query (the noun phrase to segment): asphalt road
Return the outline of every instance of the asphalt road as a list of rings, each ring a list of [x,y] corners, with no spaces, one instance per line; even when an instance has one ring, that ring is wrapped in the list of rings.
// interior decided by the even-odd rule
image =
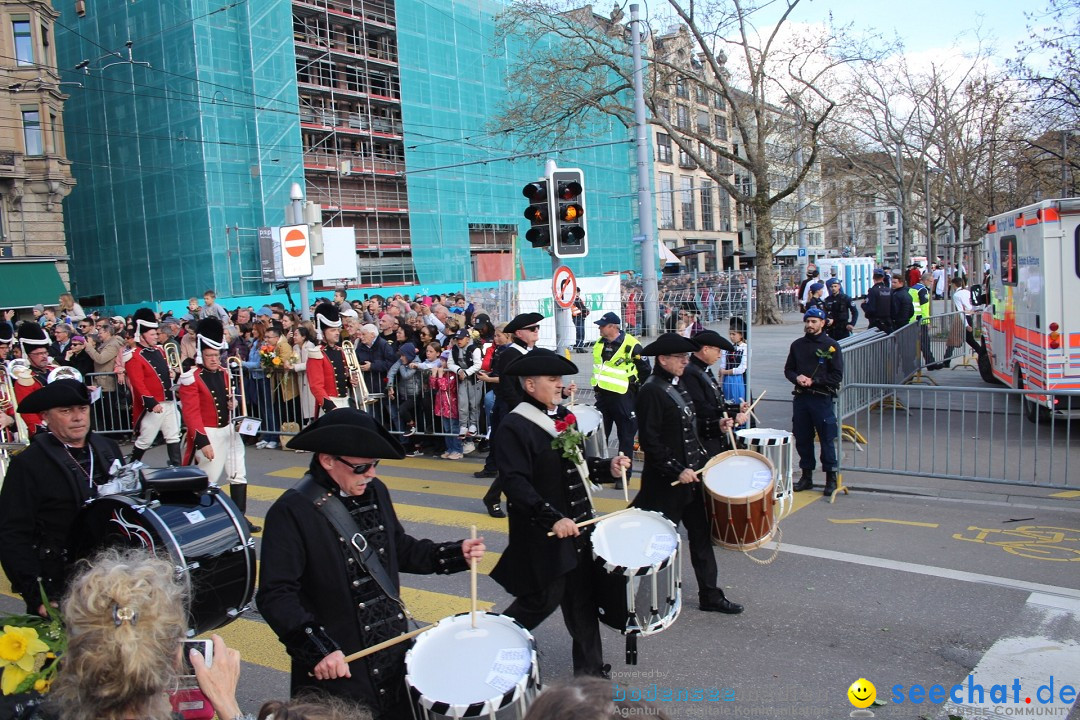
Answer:
[[[911,476],[847,473],[851,492],[830,505],[817,490],[796,494],[793,512],[781,520],[778,553],[772,545],[753,551],[758,563],[736,551],[717,549],[722,587],[747,610],[737,617],[701,612],[696,608],[697,588],[688,561],[683,560],[683,611],[667,631],[639,640],[639,664],[623,664],[623,637],[604,628],[605,652],[613,670],[613,693],[690,691],[715,689],[716,700],[684,700],[661,703],[671,718],[728,717],[846,717],[854,710],[846,691],[860,677],[875,684],[880,702],[869,709],[879,718],[1012,717],[1039,709],[1044,716],[1080,719],[1080,708],[1059,701],[1062,685],[1080,686],[1080,493],[1055,487],[1008,486]],[[482,564],[478,593],[482,608],[501,609],[511,600],[486,574],[506,544],[505,520],[489,519],[479,502],[487,483],[470,476],[480,462],[415,458],[379,466],[407,530],[416,536],[442,540],[467,537],[470,524],[477,524],[492,555]],[[245,659],[240,701],[245,711],[256,711],[263,700],[287,695],[287,656],[255,610],[220,631]],[[763,425],[790,428],[789,386],[778,371],[799,325],[786,326],[756,330],[752,387],[769,390],[759,412]],[[274,499],[300,476],[310,456],[287,451],[249,450],[250,516],[261,517]],[[405,576],[403,596],[420,621],[434,621],[469,608],[469,578],[461,576]],[[966,701],[967,684],[1010,685],[1020,681],[1019,701],[971,709],[916,702],[918,686],[965,684],[958,695]],[[544,684],[569,678],[570,642],[558,612],[535,631]],[[623,506],[622,493],[605,488],[597,505],[605,512]],[[1058,704],[1043,705],[1037,691],[1052,676]],[[13,611],[20,606],[6,587],[0,608]],[[470,659],[456,655],[442,659],[448,667]],[[147,456],[164,461],[162,447]]]

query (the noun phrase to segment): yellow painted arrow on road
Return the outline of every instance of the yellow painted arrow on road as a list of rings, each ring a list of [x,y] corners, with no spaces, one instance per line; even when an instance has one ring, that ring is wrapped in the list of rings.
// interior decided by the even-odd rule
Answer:
[[[829,523],[840,524],[854,524],[881,523],[933,528],[939,527],[938,523],[930,523],[880,518],[858,518],[856,519],[829,519]]]

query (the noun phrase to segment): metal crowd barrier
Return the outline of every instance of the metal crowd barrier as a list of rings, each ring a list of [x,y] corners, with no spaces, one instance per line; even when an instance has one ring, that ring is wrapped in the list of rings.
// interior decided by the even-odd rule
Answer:
[[[918,345],[920,330],[916,324],[908,324],[898,330],[888,334],[876,329],[853,335],[839,342],[844,362],[844,387],[861,386],[859,393],[854,391],[841,395],[837,403],[837,418],[841,421],[856,412],[883,402],[890,394],[886,388],[896,385],[902,385],[918,371]]]
[[[1080,443],[1074,442],[1073,426],[1067,419],[1052,413],[1041,422],[1031,422],[1023,414],[1024,390],[996,388],[946,387],[845,382],[838,397],[838,407],[857,408],[848,413],[847,420],[869,443],[860,452],[841,453],[841,470],[880,474],[1038,486],[1080,488]],[[1080,390],[1054,393],[1063,407],[1080,406]],[[895,397],[897,402],[871,407],[859,399],[867,397]]]

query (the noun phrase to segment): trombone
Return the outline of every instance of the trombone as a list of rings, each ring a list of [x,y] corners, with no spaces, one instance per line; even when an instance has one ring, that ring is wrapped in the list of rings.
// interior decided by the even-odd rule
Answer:
[[[249,426],[251,421],[257,423],[254,433],[250,434],[240,433],[245,444],[252,444],[256,441],[261,420],[249,416],[244,379],[244,371],[242,360],[236,356],[229,356],[226,361],[226,367],[228,371],[231,385],[230,392],[230,400],[235,401],[238,397],[235,388],[239,388],[240,415],[235,415],[234,402],[230,402],[230,424],[238,433],[247,421]]]
[[[13,429],[9,431],[12,436],[12,445],[29,445],[29,433],[25,421],[19,413],[17,407],[18,403],[15,392],[14,383],[19,380],[29,379],[32,375],[28,360],[17,358],[0,365],[0,412],[6,413],[10,410],[14,417]],[[0,455],[7,455],[7,449],[0,450]]]
[[[163,345],[164,350],[167,363],[174,376],[179,377],[183,372],[181,356],[179,349],[176,344],[170,342]]]
[[[344,362],[351,378],[355,382],[351,382],[351,392],[357,408],[361,409],[378,402],[379,398],[369,392],[365,379],[355,352],[355,346],[351,341],[345,340],[340,344]]]

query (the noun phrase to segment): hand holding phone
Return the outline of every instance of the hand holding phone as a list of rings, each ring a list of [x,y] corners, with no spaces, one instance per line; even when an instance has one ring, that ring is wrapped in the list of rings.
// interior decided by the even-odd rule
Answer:
[[[212,640],[206,639],[186,639],[181,641],[182,647],[182,675],[187,676],[194,676],[195,674],[190,655],[191,650],[196,650],[202,655],[207,669],[213,666],[213,655],[214,645]]]

